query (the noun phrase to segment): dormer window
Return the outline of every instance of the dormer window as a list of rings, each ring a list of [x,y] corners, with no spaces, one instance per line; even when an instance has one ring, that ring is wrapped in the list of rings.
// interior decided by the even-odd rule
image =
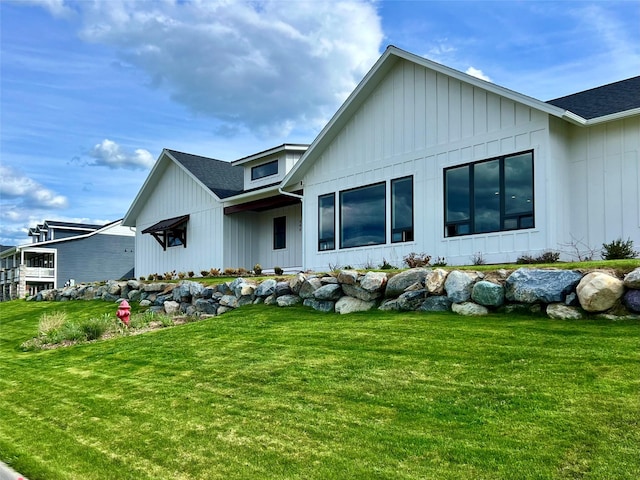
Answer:
[[[278,172],[278,160],[274,160],[274,161],[253,167],[252,166],[251,173],[251,180],[257,180],[269,176],[276,175]]]

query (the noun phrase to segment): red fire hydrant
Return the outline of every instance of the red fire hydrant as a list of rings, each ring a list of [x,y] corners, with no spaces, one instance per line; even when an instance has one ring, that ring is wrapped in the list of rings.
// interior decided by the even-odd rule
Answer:
[[[123,300],[120,304],[116,313],[116,315],[128,328],[130,321],[130,310],[131,308],[127,300]]]

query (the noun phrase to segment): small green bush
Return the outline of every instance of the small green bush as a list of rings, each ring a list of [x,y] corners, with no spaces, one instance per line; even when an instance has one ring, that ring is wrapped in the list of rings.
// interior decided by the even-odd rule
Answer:
[[[638,252],[633,250],[633,241],[629,238],[625,241],[619,238],[609,243],[603,243],[603,247],[601,255],[604,260],[613,260],[632,259],[639,255]]]
[[[382,270],[386,270],[389,269],[389,270],[393,269],[397,269],[397,267],[391,264],[384,258],[383,259],[382,264],[378,267]]]
[[[283,273],[283,269],[281,267],[277,266],[275,266],[274,269],[274,273],[277,275],[282,275]]]
[[[62,311],[55,312],[49,313],[44,313],[40,318],[39,322],[38,329],[39,334],[45,336],[55,331],[60,330],[67,320],[68,320],[66,312]]]
[[[90,341],[98,339],[114,325],[113,319],[107,314],[106,314],[101,317],[88,319],[80,323],[79,328],[83,332],[86,339]]]
[[[555,263],[559,260],[560,252],[546,251],[539,255],[535,257],[530,255],[523,255],[519,257],[516,261],[517,264],[540,264]]]

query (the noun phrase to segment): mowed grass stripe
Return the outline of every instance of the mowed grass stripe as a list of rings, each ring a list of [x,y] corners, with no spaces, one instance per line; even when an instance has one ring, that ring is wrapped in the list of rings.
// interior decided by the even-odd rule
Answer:
[[[39,314],[62,305],[15,302],[2,306],[0,329],[0,457],[33,479],[42,478],[594,478],[637,478],[640,470],[640,382],[640,322],[595,320],[566,322],[531,316],[465,318],[450,314],[372,312],[345,316],[324,314],[300,307],[283,309],[261,306],[245,307],[216,318],[143,334],[43,352],[20,353],[18,346],[36,333]],[[73,315],[100,315],[115,308],[100,302],[68,302],[64,307]]]

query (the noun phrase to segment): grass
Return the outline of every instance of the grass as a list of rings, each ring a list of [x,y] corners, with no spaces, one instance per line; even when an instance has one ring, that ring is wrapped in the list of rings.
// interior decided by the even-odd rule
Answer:
[[[0,458],[31,479],[199,479],[234,478],[289,479],[637,479],[640,472],[640,321],[560,321],[531,316],[469,318],[448,314],[373,312],[343,316],[316,312],[309,309],[248,306],[216,318],[149,333],[47,351],[21,352],[18,346],[37,332],[40,317],[63,309],[74,318],[93,318],[115,310],[113,305],[100,302],[35,303],[18,301],[1,304],[0,316]]]

